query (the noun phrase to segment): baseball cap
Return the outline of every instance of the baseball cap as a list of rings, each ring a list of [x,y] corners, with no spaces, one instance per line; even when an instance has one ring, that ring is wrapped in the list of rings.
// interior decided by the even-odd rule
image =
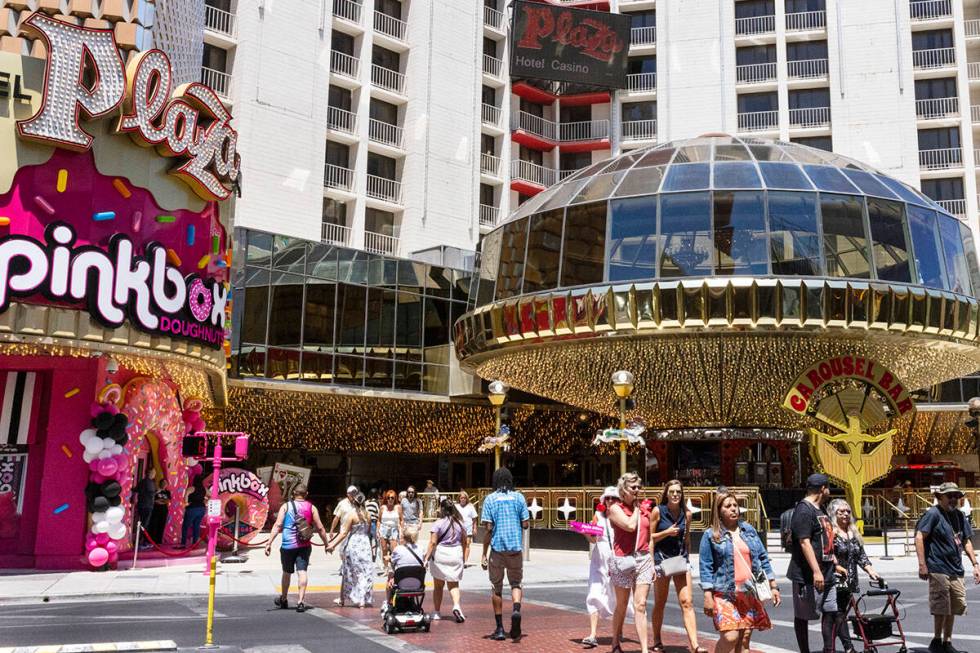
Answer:
[[[962,492],[956,483],[950,482],[943,482],[936,491],[935,494],[939,495],[950,494],[955,494],[960,496],[964,496]]]
[[[607,498],[619,498],[619,494],[616,486],[607,486],[604,490],[599,500],[603,500]]]
[[[806,484],[806,488],[819,488],[823,486],[830,486],[829,476],[819,473],[814,473],[807,477]]]
[[[359,491],[357,487],[353,485],[352,485],[347,488],[346,494],[355,494]]]

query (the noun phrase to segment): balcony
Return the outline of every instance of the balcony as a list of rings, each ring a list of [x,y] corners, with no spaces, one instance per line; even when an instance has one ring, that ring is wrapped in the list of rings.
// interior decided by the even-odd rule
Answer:
[[[655,140],[657,131],[657,119],[649,119],[646,120],[623,121],[621,124],[621,135],[622,141],[626,142],[646,140]]]
[[[826,11],[821,10],[817,11],[797,12],[785,14],[786,29],[788,32],[797,31],[802,31],[823,30],[826,26]]]
[[[924,150],[919,150],[919,157],[920,169],[927,170],[940,170],[958,168],[962,168],[962,152],[960,147],[948,148]]]
[[[378,143],[399,149],[403,149],[403,128],[399,126],[375,119],[369,119],[369,140]]]
[[[831,122],[830,107],[815,107],[813,108],[801,108],[789,110],[789,121],[790,127],[797,128],[806,128],[808,129],[829,127]]]
[[[555,123],[544,118],[522,111],[521,111],[514,117],[512,129],[527,132],[548,141],[556,142],[556,128]]]
[[[498,127],[500,123],[502,112],[501,108],[483,102],[481,112],[483,125],[484,124],[495,127]]]
[[[952,18],[952,4],[950,0],[912,0],[909,2],[910,18],[913,22],[937,20],[941,19]]]
[[[483,73],[496,78],[500,78],[502,67],[502,60],[487,54],[483,54]]]
[[[332,164],[326,164],[324,175],[324,187],[341,190],[347,192],[351,192],[353,188],[354,172],[352,169]]]
[[[647,73],[627,74],[627,90],[635,92],[647,92],[656,91],[656,72],[651,72]]]
[[[366,193],[368,197],[396,204],[400,203],[401,182],[370,174],[366,176]]]
[[[205,29],[225,35],[232,38],[236,37],[236,29],[235,14],[210,5],[205,5],[205,12],[204,21]]]
[[[355,57],[339,51],[331,51],[330,66],[331,72],[348,77],[353,79],[357,79],[359,72],[359,59]]]
[[[974,62],[970,62],[967,67],[968,69],[968,79],[971,81],[980,81],[980,63]]]
[[[964,21],[965,38],[980,38],[980,19],[970,19]]]
[[[642,46],[655,45],[656,41],[656,26],[647,26],[643,27],[635,27],[631,28],[631,46]]]
[[[349,245],[351,229],[349,226],[324,222],[326,223],[322,223],[321,238],[321,242],[338,245],[345,246]]]
[[[950,47],[948,48],[943,48],[919,50],[913,50],[913,66],[917,69],[930,69],[955,66],[955,48]]]
[[[556,170],[542,166],[529,161],[521,160],[513,160],[511,168],[511,175],[512,181],[524,182],[531,185],[543,188],[554,184],[556,180]]]
[[[970,107],[971,111],[971,121],[974,125],[980,123],[980,105],[974,105]]]
[[[338,18],[357,24],[361,24],[362,4],[353,0],[333,0],[333,15]]]
[[[560,142],[577,142],[609,139],[609,120],[594,120],[592,121],[566,122],[558,123],[558,137]]]
[[[204,67],[201,68],[201,83],[206,86],[211,88],[220,97],[226,99],[230,99],[231,76],[227,73]]]
[[[808,79],[826,77],[828,73],[828,61],[825,57],[820,59],[798,60],[793,60],[787,61],[787,74],[789,79]]]
[[[382,255],[394,255],[397,249],[398,241],[397,237],[365,230],[364,248],[366,252]]]
[[[375,64],[371,65],[371,84],[376,87],[394,92],[398,94],[404,94],[405,75],[399,72]]]
[[[373,23],[375,31],[399,41],[404,42],[407,31],[407,22],[404,21],[379,11],[375,11]]]
[[[499,173],[500,163],[500,157],[485,152],[481,154],[480,165],[481,173],[496,177]]]
[[[501,31],[504,23],[504,13],[491,7],[484,6],[484,25],[493,29]]]
[[[965,218],[967,213],[965,199],[950,199],[948,200],[933,200],[947,212],[959,218]]]
[[[919,119],[939,119],[957,116],[959,115],[958,100],[957,96],[941,98],[919,99],[915,101],[916,110],[916,114]]]
[[[775,15],[767,15],[761,16],[735,19],[735,32],[737,36],[746,36],[775,33]]]
[[[777,77],[777,65],[774,61],[770,63],[765,63],[738,65],[736,67],[736,78],[738,83],[754,84],[775,81]]]
[[[774,130],[778,129],[778,111],[772,111],[752,112],[738,113],[737,117],[738,123],[738,130],[745,132]]]
[[[337,107],[328,106],[327,124],[329,129],[332,130],[349,134],[354,135],[357,129],[357,114]]]
[[[479,222],[479,226],[482,227],[492,228],[496,226],[499,210],[496,206],[480,204]]]

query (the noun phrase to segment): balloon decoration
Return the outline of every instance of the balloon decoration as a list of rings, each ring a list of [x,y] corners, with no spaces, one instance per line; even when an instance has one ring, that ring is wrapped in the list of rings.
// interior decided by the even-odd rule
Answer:
[[[118,408],[115,402],[122,392],[117,384],[110,384],[100,394],[101,401],[91,405],[91,428],[84,429],[79,435],[79,441],[84,448],[83,459],[89,465],[90,473],[89,482],[85,489],[87,509],[91,514],[90,532],[85,541],[86,557],[90,565],[95,568],[103,568],[118,561],[118,541],[126,538],[128,530],[124,522],[125,509],[122,505],[122,480],[128,480],[130,467],[124,449],[129,439],[127,431],[128,419]]]
[[[189,397],[184,402],[183,407],[183,411],[181,416],[185,426],[185,434],[189,435],[198,432],[205,430],[206,425],[200,413],[204,406],[203,400],[196,397]],[[188,470],[188,482],[192,483],[194,478],[203,474],[203,465],[193,457],[187,457],[185,460]]]

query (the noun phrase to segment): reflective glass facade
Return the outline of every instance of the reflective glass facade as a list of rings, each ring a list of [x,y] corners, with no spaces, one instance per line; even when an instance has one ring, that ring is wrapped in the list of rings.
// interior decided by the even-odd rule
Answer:
[[[700,138],[643,149],[593,165],[525,202],[509,221],[484,238],[476,306],[520,295],[594,284],[712,276],[817,276],[916,284],[973,296],[980,291],[980,282],[970,229],[920,192],[861,163],[833,153],[796,144],[724,136]]]
[[[371,254],[362,251],[242,229],[235,229],[237,258],[233,275],[233,327],[230,377],[237,378],[258,377],[326,384],[447,394],[448,389],[451,325],[466,309],[472,272]]]

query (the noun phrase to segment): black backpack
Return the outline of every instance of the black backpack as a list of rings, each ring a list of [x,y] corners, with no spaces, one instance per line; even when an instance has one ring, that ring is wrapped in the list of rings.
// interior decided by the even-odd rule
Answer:
[[[786,510],[780,515],[780,531],[782,548],[784,552],[791,552],[793,545],[792,522],[796,506]]]
[[[314,534],[314,531],[312,526],[304,516],[299,514],[294,501],[290,501],[293,511],[293,525],[296,531],[298,540],[302,542],[306,542],[311,540]]]

